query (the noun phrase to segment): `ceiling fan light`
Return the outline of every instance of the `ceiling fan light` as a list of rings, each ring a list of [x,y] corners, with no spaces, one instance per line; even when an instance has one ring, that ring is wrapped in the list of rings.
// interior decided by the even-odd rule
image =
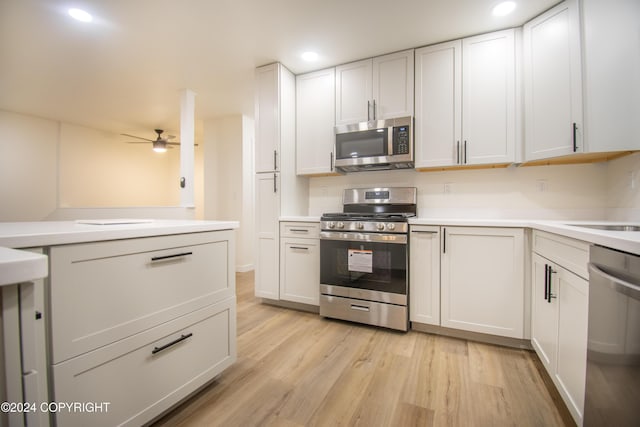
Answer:
[[[166,152],[167,151],[166,142],[161,140],[158,140],[153,142],[153,151],[160,153]]]

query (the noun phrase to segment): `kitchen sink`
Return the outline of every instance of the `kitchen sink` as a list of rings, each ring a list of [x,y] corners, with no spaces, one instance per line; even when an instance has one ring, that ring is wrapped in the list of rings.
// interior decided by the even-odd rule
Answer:
[[[612,231],[631,231],[636,232],[640,231],[640,225],[632,225],[604,224],[565,224],[570,226],[588,228],[601,230]]]

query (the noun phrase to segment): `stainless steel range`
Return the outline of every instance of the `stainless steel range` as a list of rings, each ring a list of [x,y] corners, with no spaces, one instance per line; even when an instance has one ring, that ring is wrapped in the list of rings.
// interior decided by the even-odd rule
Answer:
[[[416,215],[417,190],[413,187],[398,187],[394,188],[361,188],[344,190],[342,213],[326,213],[321,217],[320,250],[320,316],[341,319],[406,331],[408,327],[408,218]]]

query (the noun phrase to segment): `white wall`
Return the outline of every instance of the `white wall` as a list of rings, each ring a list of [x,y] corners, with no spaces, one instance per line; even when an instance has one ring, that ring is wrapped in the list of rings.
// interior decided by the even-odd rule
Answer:
[[[607,217],[607,204],[608,196],[606,164],[586,164],[582,165],[547,166],[498,169],[464,170],[432,172],[399,171],[355,173],[343,176],[314,178],[310,179],[310,215],[319,215],[325,212],[341,210],[341,197],[343,188],[371,186],[414,186],[418,188],[418,215],[422,217],[443,218],[469,217],[473,218],[550,219],[603,219]]]
[[[624,157],[611,161],[607,165],[607,205],[609,213],[608,219],[615,220],[640,222],[640,152],[632,155]]]
[[[0,221],[32,221],[46,219],[69,219],[71,215],[87,212],[107,218],[110,213],[118,214],[122,211],[108,209],[101,213],[96,208],[131,207],[143,207],[139,215],[148,215],[150,206],[179,206],[179,149],[174,149],[162,154],[152,152],[150,144],[124,144],[126,138],[117,134],[66,123],[0,110]],[[196,177],[196,202],[202,206],[202,150],[196,149],[195,169]],[[165,218],[175,211],[158,209],[158,216]],[[126,129],[126,133],[148,135],[149,131]],[[180,217],[193,217],[195,212],[180,212]],[[127,209],[128,214],[136,215],[135,209]],[[90,211],[76,208],[94,208]],[[194,215],[198,218],[198,205]]]
[[[40,220],[56,208],[57,204],[57,169],[59,124],[53,121],[22,115],[0,110],[0,221],[29,221]]]
[[[204,219],[234,220],[240,222],[240,228],[236,233],[236,267],[238,271],[247,271],[253,269],[253,195],[252,174],[253,120],[239,115],[236,115],[204,121],[204,181],[205,185],[204,204]]]
[[[130,139],[116,134],[70,124],[62,123],[60,135],[59,184],[59,207],[164,206],[179,206],[179,176],[172,173],[172,165],[179,164],[180,150],[175,148],[163,153],[152,152],[151,144],[127,144],[122,141]]]

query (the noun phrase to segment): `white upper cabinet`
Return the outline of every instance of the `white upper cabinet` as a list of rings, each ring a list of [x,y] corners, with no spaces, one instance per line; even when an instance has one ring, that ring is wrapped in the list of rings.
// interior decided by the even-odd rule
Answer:
[[[562,156],[584,151],[582,140],[583,129],[582,122],[582,91],[579,18],[577,0],[567,0],[526,24],[523,29],[523,61],[525,112],[525,161]]]
[[[461,58],[462,44],[460,40],[449,42],[417,49],[415,53],[416,73],[415,77],[416,95],[415,109],[416,113],[415,122],[415,139],[416,167],[428,167],[449,166],[458,164],[460,159],[461,125]]]
[[[416,168],[446,167],[460,165],[505,164],[515,161],[516,128],[515,59],[515,30],[506,30],[423,48],[416,50],[416,115],[415,120],[416,136]]]
[[[377,120],[398,117],[413,116],[414,96],[414,49],[373,58],[373,118]]]
[[[515,160],[516,133],[515,128],[515,35],[514,30],[506,30],[469,38],[463,40],[462,99],[462,132],[463,138],[461,150],[464,164],[490,164],[509,163]]]
[[[256,136],[255,158],[256,172],[270,172],[278,170],[278,159],[280,144],[280,71],[281,65],[276,63],[262,67],[256,69],[255,120]]]
[[[640,150],[640,38],[639,34],[640,0],[582,0],[583,48],[583,73],[585,136],[585,147],[590,152],[603,152],[623,150]]]
[[[296,76],[296,171],[298,175],[306,175],[325,174],[334,172],[333,166],[334,156],[333,149],[335,136],[334,134],[335,112],[335,68],[323,70]]]
[[[336,112],[335,124],[347,124],[371,120],[370,113],[370,108],[372,93],[372,63],[371,59],[361,61],[347,64],[336,67],[336,86],[335,90],[336,102],[335,110]]]
[[[413,115],[413,49],[405,51],[347,64],[336,67],[336,121],[336,125],[352,123]]]

